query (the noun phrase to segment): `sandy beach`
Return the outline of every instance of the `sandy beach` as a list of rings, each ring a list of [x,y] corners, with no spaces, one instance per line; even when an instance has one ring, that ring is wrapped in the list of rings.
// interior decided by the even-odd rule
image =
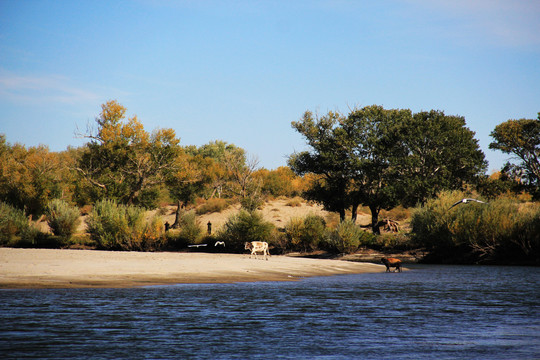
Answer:
[[[268,260],[250,259],[248,255],[234,254],[185,253],[163,252],[120,252],[89,250],[64,250],[0,248],[0,289],[17,288],[71,288],[110,287],[117,288],[186,283],[226,283],[260,281],[290,281],[308,277],[385,271],[385,267],[381,265],[337,260],[313,259],[283,256],[271,256]]]

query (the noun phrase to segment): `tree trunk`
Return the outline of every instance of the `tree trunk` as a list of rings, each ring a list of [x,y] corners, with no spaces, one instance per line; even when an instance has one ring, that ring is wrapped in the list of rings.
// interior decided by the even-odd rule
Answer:
[[[357,211],[359,204],[354,203],[352,206],[352,212],[351,219],[354,225],[356,223],[357,217]]]
[[[375,206],[370,206],[371,213],[372,217],[371,227],[372,227],[373,234],[380,234],[380,231],[378,217],[380,210]]]
[[[137,181],[137,183],[133,189],[132,189],[128,198],[127,203],[129,205],[133,205],[134,201],[134,200],[138,195],[142,189],[143,188],[144,180],[142,177]]]
[[[177,208],[175,214],[175,220],[173,224],[172,223],[171,228],[178,228],[180,224],[181,205],[181,201],[179,199],[177,202]]]
[[[341,222],[345,221],[346,213],[345,214],[345,209],[343,208],[339,210],[340,219],[340,223]]]

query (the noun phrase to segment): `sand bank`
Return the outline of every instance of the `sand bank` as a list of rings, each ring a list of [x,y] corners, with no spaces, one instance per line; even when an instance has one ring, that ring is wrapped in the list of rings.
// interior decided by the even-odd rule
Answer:
[[[9,248],[0,248],[0,288],[44,288],[131,287],[164,284],[193,283],[226,283],[260,281],[289,281],[305,277],[386,271],[384,266],[375,264],[321,259],[312,259],[282,256],[271,256],[269,261],[252,259],[247,255],[233,254],[186,253],[158,252],[154,253],[83,250],[19,249]]]

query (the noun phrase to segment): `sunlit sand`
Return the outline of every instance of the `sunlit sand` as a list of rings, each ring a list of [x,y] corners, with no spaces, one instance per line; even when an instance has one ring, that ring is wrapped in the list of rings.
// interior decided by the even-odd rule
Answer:
[[[336,260],[302,258],[283,256],[271,256],[269,260],[250,259],[249,255],[235,254],[184,253],[164,252],[122,252],[87,250],[18,249],[12,248],[0,248],[0,288],[64,288],[109,287],[117,288],[167,284],[190,283],[226,283],[260,281],[290,281],[305,277],[374,272],[385,272],[384,265]]]

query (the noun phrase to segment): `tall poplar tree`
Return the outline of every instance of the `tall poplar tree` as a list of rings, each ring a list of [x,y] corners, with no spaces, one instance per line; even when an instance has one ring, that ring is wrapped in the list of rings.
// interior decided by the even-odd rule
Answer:
[[[105,198],[114,199],[125,204],[141,204],[144,194],[165,181],[167,172],[173,170],[176,165],[175,159],[179,152],[179,142],[173,129],[158,129],[151,133],[146,132],[136,116],[125,119],[126,108],[113,100],[102,105],[102,112],[96,120],[98,130],[82,136],[91,140],[85,147],[76,169],[96,190],[95,195],[96,199]]]

